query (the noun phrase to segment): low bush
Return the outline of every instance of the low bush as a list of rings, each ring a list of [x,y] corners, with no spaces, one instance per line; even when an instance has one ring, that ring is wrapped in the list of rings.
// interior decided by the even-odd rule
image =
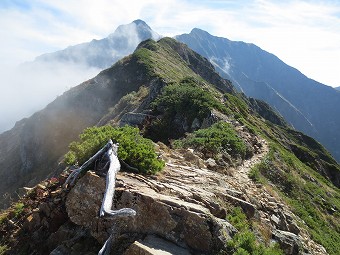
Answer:
[[[190,134],[185,138],[180,140],[175,141],[174,144],[177,147],[182,147],[186,148],[190,147],[200,151],[205,154],[211,154],[216,155],[219,153],[226,152],[235,157],[239,157],[244,158],[247,153],[247,147],[243,140],[238,136],[236,132],[230,124],[221,121],[212,125],[211,127],[205,129],[201,129],[194,132]]]
[[[82,164],[93,155],[111,139],[115,142],[119,142],[118,158],[123,160],[128,164],[138,169],[140,173],[153,174],[161,170],[164,166],[164,162],[157,158],[152,141],[143,137],[139,133],[139,129],[128,126],[115,128],[111,126],[104,126],[100,127],[93,127],[85,129],[83,133],[80,136],[80,142],[72,142],[69,147],[70,151],[65,156],[65,162],[70,165],[77,163]]]
[[[163,92],[153,103],[154,109],[160,109],[168,115],[170,116],[174,116],[177,114],[184,115],[187,119],[190,124],[196,117],[201,120],[209,114],[211,109],[217,109],[223,111],[225,110],[223,104],[214,97],[211,92],[204,88],[198,81],[193,78],[189,77],[184,79],[178,84],[171,84],[165,87]]]
[[[279,249],[277,245],[266,246],[258,242],[254,233],[250,231],[250,225],[246,217],[241,208],[235,207],[228,215],[227,219],[239,232],[235,234],[231,240],[229,240],[227,244],[228,254],[249,255],[254,255],[252,254],[261,255],[281,255],[284,253]]]

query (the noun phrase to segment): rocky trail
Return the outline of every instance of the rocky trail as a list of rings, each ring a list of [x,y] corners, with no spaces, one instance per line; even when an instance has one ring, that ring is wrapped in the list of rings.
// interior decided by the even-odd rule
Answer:
[[[90,171],[77,181],[74,187],[69,190],[61,189],[62,181],[55,184],[40,184],[34,189],[38,198],[37,207],[27,214],[16,232],[29,231],[35,239],[20,233],[19,243],[30,239],[30,245],[40,245],[44,253],[39,252],[35,254],[84,254],[84,249],[93,251],[85,254],[94,254],[113,232],[113,254],[133,255],[140,254],[216,254],[237,231],[226,219],[232,205],[241,207],[253,225],[253,231],[265,242],[277,241],[287,254],[327,254],[324,248],[314,242],[303,228],[303,221],[296,217],[270,186],[253,182],[248,176],[249,171],[265,157],[269,150],[266,141],[260,139],[258,151],[238,166],[230,167],[220,166],[212,159],[203,160],[191,149],[173,150],[161,143],[157,144],[158,154],[166,161],[166,167],[162,172],[153,176],[145,176],[133,173],[121,172],[117,175],[116,189],[113,209],[131,208],[136,211],[136,217],[115,219],[98,217],[105,189],[105,179]],[[39,236],[46,236],[44,243]]]
[[[257,152],[238,166],[230,167],[220,166],[212,159],[203,160],[190,149],[172,150],[159,142],[157,150],[166,163],[165,169],[160,173],[154,176],[146,176],[130,173],[121,172],[117,177],[117,185],[115,205],[117,209],[125,207],[133,208],[137,213],[135,218],[127,220],[122,218],[118,223],[108,219],[104,221],[97,216],[105,183],[104,179],[90,172],[81,179],[70,192],[66,201],[66,209],[72,222],[90,229],[92,235],[102,244],[110,232],[121,233],[128,233],[124,240],[127,244],[125,255],[138,254],[159,254],[152,253],[152,249],[160,249],[171,254],[171,250],[181,249],[180,254],[209,254],[223,246],[237,230],[225,220],[231,205],[241,207],[247,216],[257,227],[254,231],[259,231],[258,236],[264,236],[265,242],[276,240],[287,254],[327,254],[324,248],[314,242],[303,228],[303,222],[291,212],[289,208],[270,187],[252,181],[248,175],[249,171],[265,157],[269,150],[267,142],[259,139]],[[156,243],[160,243],[162,248],[153,247],[152,242],[146,241],[154,238],[158,238]],[[131,233],[139,233],[136,241],[131,244]],[[111,224],[115,224],[115,229],[110,229]],[[142,253],[147,251],[151,253]]]
[[[314,242],[305,229],[298,227],[305,224],[299,218],[295,216],[274,190],[259,183],[255,183],[248,175],[250,171],[256,164],[260,163],[269,151],[268,143],[264,140],[260,141],[261,146],[257,153],[251,158],[246,160],[239,166],[225,170],[220,173],[203,167],[199,168],[204,162],[189,150],[178,153],[173,152],[166,154],[167,165],[162,180],[176,187],[175,192],[177,196],[190,201],[196,200],[195,203],[202,203],[209,206],[209,201],[227,201],[241,207],[249,217],[261,225],[263,230],[280,242],[288,254],[297,254],[299,249],[303,248],[308,254],[308,251],[313,254],[327,254],[324,247]],[[209,210],[212,214],[218,217],[226,217],[223,208],[214,209]],[[184,161],[186,165],[182,165]]]

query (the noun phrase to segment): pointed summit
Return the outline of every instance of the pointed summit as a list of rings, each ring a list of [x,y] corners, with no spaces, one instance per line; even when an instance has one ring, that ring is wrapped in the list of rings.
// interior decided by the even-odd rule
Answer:
[[[136,47],[140,42],[149,39],[158,40],[162,37],[159,34],[152,30],[148,24],[142,20],[138,19],[128,24],[118,26],[118,27],[113,33],[108,36],[109,39],[115,39],[119,38],[121,40],[125,40],[125,46],[136,48]],[[134,49],[133,50],[128,53],[131,53]]]
[[[79,65],[103,69],[109,67],[123,57],[132,53],[140,42],[149,39],[159,40],[161,36],[150,28],[143,20],[137,19],[130,23],[118,26],[114,32],[107,37],[100,40],[93,40],[90,42],[84,43],[69,47],[63,50],[52,53],[42,55],[36,59],[36,62],[44,62],[71,63],[75,65]]]
[[[135,20],[131,23],[135,23],[136,25],[140,25],[145,26],[151,29],[147,24],[146,22],[140,19],[136,19],[138,20]]]

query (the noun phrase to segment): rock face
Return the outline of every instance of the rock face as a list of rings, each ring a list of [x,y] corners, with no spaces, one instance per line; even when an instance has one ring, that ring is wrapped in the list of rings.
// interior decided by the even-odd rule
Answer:
[[[180,247],[170,242],[168,242],[164,240],[152,235],[148,235],[144,240],[140,241],[136,241],[132,244],[130,246],[124,253],[124,255],[166,255],[175,254],[188,255],[192,254],[187,251],[187,250]]]
[[[117,242],[123,233],[128,239],[136,236],[141,237],[150,234],[156,235],[181,247],[189,251],[207,254],[222,249],[227,239],[237,231],[226,221],[214,217],[207,208],[198,204],[184,201],[175,197],[159,193],[141,180],[132,178],[128,175],[121,176],[118,180],[117,185],[125,188],[118,188],[116,192],[116,205],[117,209],[125,207],[133,208],[137,213],[136,217],[127,219],[119,219],[112,220],[99,218],[98,214],[105,186],[105,180],[92,173],[87,173],[83,178],[78,181],[74,188],[70,191],[66,203],[67,212],[72,222],[90,229],[92,234],[99,242],[103,243],[108,237],[109,232],[114,231],[115,241]]]
[[[294,215],[273,190],[269,191],[262,185],[254,182],[247,176],[250,169],[268,153],[269,149],[265,141],[258,139],[259,148],[250,159],[232,169],[228,168],[222,173],[207,169],[202,159],[192,150],[173,150],[160,143],[156,147],[160,156],[166,161],[166,167],[160,174],[153,176],[145,176],[137,174],[121,172],[117,175],[115,195],[113,201],[114,209],[131,208],[137,212],[134,218],[122,218],[98,217],[105,190],[105,179],[90,171],[80,178],[72,188],[64,190],[61,186],[66,178],[66,173],[55,181],[41,183],[31,190],[26,199],[26,206],[31,207],[27,214],[21,216],[22,227],[11,221],[7,223],[5,229],[1,224],[0,233],[7,236],[7,241],[10,245],[9,255],[19,254],[84,255],[97,254],[102,244],[113,234],[112,250],[111,254],[134,255],[175,254],[230,254],[227,245],[228,241],[234,237],[237,231],[227,220],[231,207],[239,206],[251,221],[256,222],[258,234],[263,237],[263,230],[268,242],[277,242],[286,254],[311,254],[322,255],[327,253],[323,247],[312,241],[308,233],[297,225],[301,220]]]
[[[134,218],[122,219],[99,218],[99,211],[105,188],[105,180],[92,172],[86,173],[69,192],[66,202],[66,208],[70,221],[89,230],[92,236],[103,244],[110,234],[114,233],[113,247],[117,254],[215,254],[219,251],[227,251],[226,244],[228,240],[232,238],[237,231],[226,219],[227,213],[227,204],[241,207],[249,219],[257,221],[260,226],[271,233],[269,237],[280,245],[286,254],[302,254],[309,251],[315,254],[326,254],[323,247],[313,242],[305,231],[301,232],[297,224],[298,218],[290,212],[289,208],[271,191],[270,193],[261,185],[256,184],[251,181],[247,174],[251,167],[260,161],[263,156],[268,152],[268,146],[261,140],[262,147],[253,157],[234,169],[233,173],[225,174],[206,169],[204,164],[193,157],[189,157],[193,152],[189,150],[185,153],[183,150],[173,151],[160,143],[159,152],[168,164],[161,175],[150,177],[128,173],[120,173],[117,178],[114,206],[118,209],[126,207],[132,208],[138,213]],[[180,253],[173,252],[174,250],[184,252]]]

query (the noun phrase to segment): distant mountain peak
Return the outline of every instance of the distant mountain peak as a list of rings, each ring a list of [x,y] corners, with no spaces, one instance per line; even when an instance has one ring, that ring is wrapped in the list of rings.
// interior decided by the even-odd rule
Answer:
[[[142,25],[147,27],[150,28],[146,22],[140,19],[137,19],[135,20],[131,23],[135,23],[137,25]]]
[[[210,35],[208,32],[199,28],[193,28],[190,33],[193,34],[205,34]]]
[[[113,33],[108,36],[108,38],[125,37],[131,37],[131,35],[136,36],[138,36],[138,40],[141,41],[151,38],[155,40],[159,40],[161,37],[159,34],[152,30],[150,26],[144,21],[139,19],[132,21],[131,23],[118,26],[116,30]]]

